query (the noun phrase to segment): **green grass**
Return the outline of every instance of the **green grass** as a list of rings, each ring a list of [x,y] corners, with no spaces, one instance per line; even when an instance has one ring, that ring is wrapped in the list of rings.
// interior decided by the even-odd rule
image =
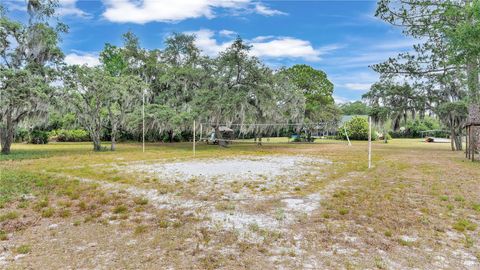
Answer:
[[[459,219],[452,227],[458,231],[463,232],[466,230],[474,231],[477,227],[478,226],[474,223],[473,223],[466,219]]]
[[[16,252],[20,254],[26,254],[30,253],[31,249],[32,248],[28,245],[24,244],[25,245],[20,245],[20,246],[16,248]]]
[[[46,179],[40,177],[36,174],[31,172],[27,172],[15,170],[10,170],[6,168],[2,168],[1,177],[0,194],[0,203],[5,203],[10,201],[14,198],[21,196],[19,195],[27,194],[31,193],[34,188],[39,189],[46,185]]]
[[[127,207],[124,205],[120,205],[116,206],[113,210],[113,213],[118,214],[123,214],[128,212],[128,207]]]
[[[315,211],[281,233],[260,228],[256,223],[248,226],[250,232],[265,238],[261,244],[238,244],[239,249],[245,251],[236,260],[242,260],[250,256],[261,259],[270,252],[269,248],[280,242],[291,238],[291,230],[305,230],[318,237],[305,238],[309,246],[332,246],[338,243],[336,236],[347,233],[359,238],[359,243],[369,243],[359,257],[351,258],[360,263],[353,268],[368,268],[372,266],[376,254],[367,254],[372,246],[387,241],[392,250],[399,246],[414,246],[420,253],[422,247],[431,247],[443,234],[437,232],[455,229],[467,235],[464,242],[451,243],[452,248],[476,247],[479,237],[475,219],[480,211],[478,196],[479,164],[466,161],[461,153],[449,151],[449,144],[426,144],[419,140],[395,139],[386,144],[374,141],[373,160],[374,168],[368,170],[366,160],[366,142],[354,142],[352,147],[346,146],[344,142],[322,142],[311,144],[265,144],[261,148],[251,144],[234,144],[227,148],[201,144],[197,145],[196,159],[207,158],[228,158],[242,155],[255,156],[283,154],[292,155],[309,155],[334,161],[333,165],[320,168],[325,177],[319,180],[304,174],[305,185],[300,186],[290,185],[283,191],[273,185],[264,191],[240,182],[231,185],[232,189],[248,188],[260,196],[265,194],[274,196],[284,192],[299,197],[322,191],[330,183],[339,183],[336,187],[322,196],[321,211]],[[143,177],[139,174],[125,173],[115,166],[124,166],[131,162],[140,161],[148,163],[187,160],[193,160],[191,143],[159,144],[147,144],[147,151],[142,154],[141,145],[132,143],[120,143],[116,152],[92,152],[90,143],[53,143],[45,145],[13,144],[12,155],[0,156],[0,194],[1,218],[5,221],[31,214],[33,209],[35,217],[71,218],[75,226],[87,226],[83,222],[106,224],[110,217],[118,221],[134,235],[148,235],[157,234],[161,245],[172,245],[165,247],[167,259],[178,253],[177,247],[188,249],[184,243],[197,238],[198,231],[190,231],[193,226],[174,213],[160,217],[153,221],[136,219],[140,215],[133,211],[150,211],[154,208],[146,198],[132,198],[123,193],[116,196],[74,179],[76,177],[130,184],[136,186],[155,189],[162,193],[196,199],[195,187],[202,184],[199,180],[186,183],[165,184],[152,177]],[[212,189],[212,196],[204,198],[220,211],[243,211],[245,207],[234,202],[217,200],[223,195]],[[207,249],[216,252],[227,245],[220,246],[229,234],[223,230],[211,231],[201,239],[209,239]],[[283,221],[286,215],[279,204],[268,205],[262,204],[248,210],[268,213],[278,220]],[[398,236],[414,233],[422,240],[417,243],[399,240]],[[6,230],[0,232],[0,241],[17,232]],[[359,228],[372,228],[368,233],[359,229],[352,230],[352,224],[357,224]],[[21,199],[23,194],[33,195],[27,202]],[[331,256],[326,263],[336,260],[336,256]],[[371,265],[362,265],[367,259]],[[331,268],[340,268],[335,263]],[[231,243],[238,243],[236,237]],[[187,253],[193,250],[180,250]],[[259,250],[262,256],[256,257]]]
[[[137,225],[139,226],[135,227],[134,232],[135,235],[137,235],[145,233],[148,231],[148,227],[145,225]]]
[[[55,210],[54,209],[50,207],[51,208],[47,208],[43,210],[42,209],[41,216],[45,218],[49,218],[53,216],[55,212]]]
[[[8,212],[4,214],[0,215],[0,222],[3,222],[9,220],[17,219],[19,216],[18,212],[12,211],[10,212]]]
[[[148,203],[148,199],[146,198],[141,197],[137,197],[132,200],[138,205],[147,205]]]
[[[3,241],[8,240],[8,237],[6,232],[2,230],[0,230],[0,241]]]

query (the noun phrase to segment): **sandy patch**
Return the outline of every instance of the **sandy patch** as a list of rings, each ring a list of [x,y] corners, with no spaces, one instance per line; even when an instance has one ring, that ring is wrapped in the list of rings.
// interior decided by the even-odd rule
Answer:
[[[137,164],[126,166],[121,169],[131,172],[139,172],[153,175],[163,180],[169,180],[186,181],[192,178],[202,178],[207,180],[218,179],[222,181],[233,181],[239,179],[273,179],[282,175],[288,175],[312,169],[312,166],[330,164],[331,162],[327,160],[301,156],[278,156],[256,157],[248,156],[230,159],[202,159],[189,161],[165,163],[145,164]]]

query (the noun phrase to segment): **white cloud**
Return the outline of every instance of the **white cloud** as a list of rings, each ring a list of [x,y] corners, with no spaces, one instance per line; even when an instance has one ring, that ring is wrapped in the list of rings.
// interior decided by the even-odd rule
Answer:
[[[258,57],[267,58],[300,58],[309,61],[319,61],[322,54],[322,48],[315,49],[309,41],[299,39],[291,37],[260,36],[249,40],[245,40],[247,44],[252,45],[251,54]],[[206,55],[215,56],[220,52],[225,50],[232,42],[232,40],[221,42],[217,41],[214,31],[207,29],[203,29],[201,30],[187,33],[196,35],[196,44]],[[225,32],[229,30],[221,30]],[[223,35],[220,31],[219,35]]]
[[[65,58],[65,62],[70,65],[84,65],[91,66],[91,67],[99,65],[100,63],[98,55],[91,53],[82,53],[78,52],[80,53],[71,53],[66,55]]]
[[[207,29],[202,29],[198,31],[186,32],[188,34],[194,34],[196,37],[195,41],[195,45],[205,54],[212,57],[218,55],[220,52],[225,50],[233,42],[231,41],[220,43],[214,38],[215,32],[211,30]]]
[[[227,37],[231,37],[236,35],[237,33],[235,31],[227,30],[223,30],[219,31],[219,34],[222,36]]]
[[[371,83],[346,83],[344,86],[348,89],[352,90],[361,91],[368,91],[370,88],[371,87]]]
[[[277,10],[272,9],[266,6],[261,3],[256,3],[255,6],[254,10],[259,14],[267,16],[283,15],[287,15],[287,13]]]
[[[60,6],[58,10],[57,9],[57,14],[60,16],[72,16],[85,17],[89,17],[90,15],[77,7],[76,8],[76,4],[77,0],[60,0],[59,2]]]
[[[290,37],[280,37],[276,38],[267,39],[261,42],[253,42],[249,44],[252,45],[252,51],[253,55],[260,57],[287,58],[302,58],[307,61],[316,61],[320,60],[320,51],[314,49],[310,42],[305,40],[298,39]]]
[[[177,22],[187,19],[204,17],[209,18],[215,17],[215,9],[221,8],[235,11],[242,10],[256,13],[267,16],[279,15],[283,12],[271,9],[259,3],[253,3],[252,0],[195,0],[197,1],[186,0],[103,0],[106,6],[106,11],[102,14],[108,21],[123,23],[135,23],[142,24],[155,21],[160,22]]]
[[[341,104],[351,102],[353,101],[349,99],[344,97],[333,95],[333,97],[334,99],[337,104]]]
[[[76,2],[79,0],[59,0],[59,6],[56,12],[57,15],[62,17],[65,16],[73,16],[82,17],[86,18],[91,16],[89,14],[82,10],[77,7],[76,6]],[[8,9],[10,10],[14,10],[26,12],[27,10],[27,5],[25,0],[6,0],[5,2]]]
[[[341,74],[331,73],[329,77],[334,84],[336,89],[341,89],[345,93],[350,93],[348,91],[354,91],[362,93],[369,91],[372,84],[378,80],[378,74],[372,71],[365,72],[351,71],[347,73],[341,70]]]

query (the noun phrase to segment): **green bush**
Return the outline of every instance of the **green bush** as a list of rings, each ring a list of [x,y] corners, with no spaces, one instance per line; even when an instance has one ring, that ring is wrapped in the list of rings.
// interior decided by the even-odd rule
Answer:
[[[338,135],[340,140],[341,139],[346,139],[346,136],[344,131],[346,128],[349,139],[354,140],[368,140],[368,132],[369,128],[368,125],[368,121],[366,118],[360,117],[354,117],[343,125],[340,129]],[[372,129],[372,140],[376,140],[377,134],[376,136],[376,132]]]
[[[419,138],[423,136],[422,132],[429,130],[438,130],[442,129],[439,121],[436,119],[430,117],[426,117],[422,120],[418,119],[409,119],[404,127],[403,127],[398,131],[394,131],[390,133],[392,137],[397,138]],[[429,134],[435,137],[441,137],[445,136],[445,132],[438,131]]]
[[[29,133],[27,129],[23,128],[18,128],[15,133],[15,142],[25,142],[29,140]]]
[[[84,130],[80,129],[69,130],[61,129],[57,129],[59,130],[54,130],[49,133],[49,136],[50,140],[60,142],[78,142],[89,141],[90,139],[88,132]]]
[[[440,125],[438,121],[434,119],[430,118],[426,118],[422,120],[416,119],[407,121],[406,130],[412,137],[421,137],[422,135],[422,131],[432,130],[436,130],[440,129]]]
[[[33,130],[30,134],[29,139],[29,143],[36,144],[47,144],[48,142],[48,132],[39,130]]]

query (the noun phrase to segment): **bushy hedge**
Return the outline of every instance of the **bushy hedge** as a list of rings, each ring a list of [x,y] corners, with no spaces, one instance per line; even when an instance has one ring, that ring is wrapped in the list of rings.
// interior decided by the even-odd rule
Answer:
[[[29,140],[29,131],[25,128],[18,128],[15,133],[15,142],[19,143],[22,142],[28,142]]]
[[[433,130],[438,130],[442,128],[438,120],[430,117],[425,117],[423,120],[417,119],[414,120],[410,119],[407,122],[405,127],[403,127],[398,131],[393,131],[390,133],[392,137],[397,138],[418,138],[422,137],[422,131]],[[441,137],[445,135],[446,132],[438,131],[430,134],[436,137]]]
[[[49,134],[47,131],[37,130],[33,130],[30,134],[29,139],[29,143],[36,144],[48,144]]]
[[[90,139],[89,134],[87,131],[80,129],[70,130],[60,129],[58,130],[54,130],[49,133],[49,136],[50,140],[60,142],[78,142],[89,141]]]
[[[338,133],[339,139],[341,139],[346,140],[346,136],[344,131],[346,127],[349,139],[354,140],[368,140],[368,131],[369,129],[368,124],[368,120],[362,117],[354,117],[343,125],[340,129]],[[372,140],[376,140],[377,138],[376,132],[372,129]]]

